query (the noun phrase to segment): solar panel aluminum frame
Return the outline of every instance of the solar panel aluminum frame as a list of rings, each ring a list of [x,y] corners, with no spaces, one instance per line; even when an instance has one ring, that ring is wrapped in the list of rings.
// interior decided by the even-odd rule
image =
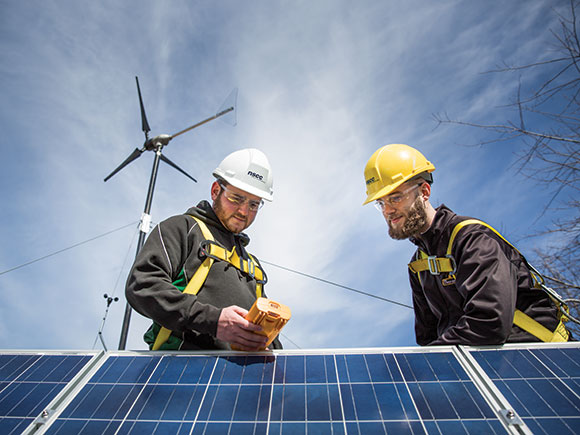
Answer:
[[[461,346],[455,346],[454,351],[458,360],[475,384],[493,410],[508,432],[512,434],[533,434],[510,404],[475,360],[469,352],[469,347]]]

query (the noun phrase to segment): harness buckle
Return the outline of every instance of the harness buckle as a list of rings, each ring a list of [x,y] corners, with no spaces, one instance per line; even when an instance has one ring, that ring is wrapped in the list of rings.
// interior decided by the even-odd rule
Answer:
[[[248,266],[248,270],[247,272],[252,279],[255,279],[255,265],[253,261],[249,258],[248,258],[247,262]]]
[[[430,273],[433,275],[439,275],[440,273],[437,262],[437,257],[433,255],[434,256],[429,256],[427,257],[427,261]]]
[[[204,257],[208,257],[210,255],[208,250],[209,240],[202,240],[204,241],[200,242],[199,251],[200,255]]]
[[[456,262],[454,258],[451,254],[448,254],[444,257],[448,258],[451,264],[452,269],[449,273],[450,275],[454,275],[455,274],[457,270],[457,266]]]
[[[211,258],[215,260],[225,260],[213,254],[211,254],[211,246],[214,245],[222,249],[226,252],[226,259],[225,259],[227,262],[227,250],[222,245],[217,242],[210,240],[204,240],[200,242],[200,244],[199,251],[202,256]]]
[[[258,284],[260,284],[264,285],[268,282],[268,278],[266,272],[262,269],[261,268],[263,278],[262,280],[258,280],[255,276],[254,278]]]

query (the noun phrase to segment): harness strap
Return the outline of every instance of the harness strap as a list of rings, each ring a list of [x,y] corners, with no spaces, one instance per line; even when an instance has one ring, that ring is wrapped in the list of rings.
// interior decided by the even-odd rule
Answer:
[[[480,224],[490,229],[504,241],[519,253],[517,249],[496,230],[488,224],[482,221],[475,219],[468,219],[458,223],[454,228],[450,237],[445,257],[426,256],[410,263],[408,266],[413,273],[417,273],[429,270],[432,274],[437,275],[441,272],[455,273],[455,263],[451,253],[452,251],[453,243],[459,231],[464,227],[471,224]],[[535,274],[531,274],[534,276],[534,280],[537,281]]]
[[[249,275],[261,284],[265,284],[267,280],[265,273],[263,271],[258,265],[254,258],[250,254],[250,258],[244,259],[239,256],[234,245],[231,251],[229,251],[217,242],[213,240],[205,240],[201,245],[201,253],[207,257],[227,262],[229,263],[241,271]]]
[[[513,245],[506,239],[496,230],[491,226],[485,222],[475,219],[468,219],[458,223],[454,228],[449,241],[447,250],[446,255],[451,255],[452,248],[454,240],[458,232],[464,227],[468,225],[475,224],[479,224],[485,226],[491,230],[504,241],[515,250],[523,257],[517,248]]]
[[[264,271],[258,266],[257,262],[253,256],[249,254],[250,259],[243,259],[237,253],[235,246],[229,251],[217,242],[215,240],[211,232],[205,223],[194,216],[190,215],[197,223],[205,239],[201,244],[200,249],[205,258],[188,283],[183,293],[196,295],[200,290],[208,275],[209,271],[215,260],[219,260],[227,262],[235,267],[239,270],[246,273],[256,280],[256,294],[258,298],[262,296],[263,290],[263,286],[267,281],[267,277]],[[157,350],[167,341],[170,336],[172,331],[162,326],[153,345],[152,350]]]
[[[199,268],[196,271],[184,290],[183,293],[196,295],[198,293],[206,279],[210,269],[214,261],[214,259],[210,257],[206,257]],[[153,345],[152,350],[158,350],[168,339],[172,331],[162,326]],[[197,218],[192,216],[198,224],[203,235],[207,239],[214,240],[213,236],[206,225],[202,221]]]
[[[561,320],[556,328],[553,332],[548,329],[520,310],[516,310],[514,314],[514,324],[544,342],[567,342],[569,338],[569,332],[566,328],[562,320]]]
[[[514,324],[544,342],[563,342],[568,341],[570,334],[563,323],[569,319],[562,312],[561,306],[567,312],[568,308],[560,299],[557,295],[553,295],[543,284],[543,277],[537,273],[515,246],[513,245],[496,230],[488,224],[482,221],[475,219],[468,219],[458,223],[454,228],[450,237],[445,257],[428,256],[424,251],[419,250],[418,255],[418,259],[408,264],[409,269],[416,274],[422,286],[420,272],[428,271],[433,275],[438,275],[442,272],[449,273],[448,277],[443,279],[443,285],[448,285],[455,282],[455,276],[456,266],[455,261],[451,253],[454,241],[458,233],[463,227],[473,224],[479,224],[485,226],[491,230],[518,253],[530,271],[534,283],[534,287],[545,290],[556,305],[561,313],[559,324],[553,332],[549,330],[535,320],[524,313],[520,310],[516,309],[514,315]]]
[[[267,282],[267,278],[265,274],[262,269],[258,267],[257,269],[263,277],[259,280],[256,280],[257,284],[256,285],[256,292],[257,298],[258,298],[262,297],[263,289],[263,285]],[[250,257],[254,263],[256,263],[255,259],[250,253],[249,255]]]

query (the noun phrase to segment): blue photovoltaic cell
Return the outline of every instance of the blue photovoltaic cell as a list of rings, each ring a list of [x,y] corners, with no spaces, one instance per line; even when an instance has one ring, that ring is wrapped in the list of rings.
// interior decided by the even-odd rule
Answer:
[[[46,433],[55,434],[291,434],[296,433],[333,434],[506,433],[504,427],[458,360],[460,356],[448,348],[431,350],[304,354],[288,353],[233,355],[173,354],[124,352],[105,354],[91,376],[85,375],[79,389],[57,411],[46,427]],[[529,348],[467,349],[533,433],[580,433],[580,346],[530,346]],[[0,433],[20,433],[39,417],[43,410],[88,362],[92,356],[78,355],[0,354]]]
[[[0,354],[0,434],[20,433],[45,410],[45,408],[85,365],[93,357],[85,355],[51,355],[29,354]]]
[[[580,434],[580,347],[562,347],[558,348],[505,349],[501,350],[479,350],[470,352],[479,364],[530,429],[535,433]]]
[[[451,352],[427,353],[370,353],[303,355],[286,354],[238,356],[166,355],[111,355],[46,432],[51,434],[74,433],[120,433],[215,434],[358,433],[437,433],[502,432],[501,424]]]

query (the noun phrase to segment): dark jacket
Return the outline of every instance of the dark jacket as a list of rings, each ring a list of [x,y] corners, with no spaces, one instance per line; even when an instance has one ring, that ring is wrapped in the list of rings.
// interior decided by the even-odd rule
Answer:
[[[222,308],[235,305],[249,310],[256,299],[256,281],[224,261],[215,261],[203,285],[197,295],[181,293],[204,259],[199,256],[200,242],[205,240],[197,223],[190,215],[198,217],[206,224],[216,240],[229,250],[235,246],[239,255],[247,257],[245,246],[250,242],[246,234],[235,234],[227,230],[221,223],[207,201],[201,201],[196,207],[192,207],[184,214],[171,217],[162,222],[153,229],[139,253],[129,275],[126,287],[126,297],[131,306],[137,311],[157,323],[173,331],[173,335],[183,339],[180,350],[211,349],[230,350],[229,344],[216,339],[218,321]],[[269,347],[273,348],[282,348],[277,338]],[[151,341],[150,334],[146,334],[146,341]]]
[[[419,345],[445,345],[450,344],[483,345],[501,344],[505,342],[531,342],[540,340],[512,324],[516,307],[553,332],[558,323],[557,310],[543,290],[533,289],[533,280],[519,253],[488,228],[479,224],[471,224],[461,229],[454,240],[452,254],[457,265],[456,280],[455,284],[443,285],[442,281],[448,274],[433,275],[428,271],[421,272],[419,280],[416,274],[409,271],[413,297],[416,340]],[[410,240],[428,255],[444,257],[452,231],[456,224],[469,218],[457,215],[442,204],[437,210],[434,220],[429,230],[417,239]]]

